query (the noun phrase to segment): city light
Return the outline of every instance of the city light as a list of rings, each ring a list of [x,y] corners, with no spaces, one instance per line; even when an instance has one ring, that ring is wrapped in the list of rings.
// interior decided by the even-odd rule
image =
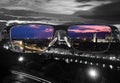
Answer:
[[[7,51],[9,48],[9,46],[8,45],[4,45],[3,48],[5,48]]]
[[[94,69],[92,68],[88,70],[88,75],[93,79],[95,79],[99,77],[99,73],[97,69]]]
[[[69,59],[67,59],[69,58],[65,59],[66,63],[69,63]]]
[[[105,64],[103,64],[103,68],[105,68]]]
[[[24,57],[20,56],[18,59],[19,62],[23,62],[24,61]]]
[[[109,65],[110,69],[113,69],[113,66],[111,65]]]

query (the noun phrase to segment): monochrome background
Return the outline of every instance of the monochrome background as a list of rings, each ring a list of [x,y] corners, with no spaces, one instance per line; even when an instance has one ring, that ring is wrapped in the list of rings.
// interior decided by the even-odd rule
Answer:
[[[8,19],[15,18],[13,19],[20,18],[33,18],[33,17],[40,20],[46,20],[44,19],[51,21],[51,20],[55,22],[57,21],[60,22],[69,22],[90,23],[103,23],[114,24],[118,24],[120,21],[120,9],[119,11],[120,5],[120,1],[118,0],[68,0],[70,1],[66,0],[0,0],[0,19]]]

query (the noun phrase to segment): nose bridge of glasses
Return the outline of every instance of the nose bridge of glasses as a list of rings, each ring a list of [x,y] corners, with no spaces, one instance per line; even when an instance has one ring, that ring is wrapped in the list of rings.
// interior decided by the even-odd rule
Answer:
[[[52,40],[49,46],[52,46],[56,41],[59,45],[60,44],[66,43],[68,47],[72,47],[71,46],[68,40],[66,31],[62,30],[57,30],[55,33],[53,41]]]
[[[62,30],[58,30],[57,32],[56,30],[55,37],[57,37],[57,39],[60,43],[60,41],[65,41],[64,38],[65,37],[67,37],[66,31]]]

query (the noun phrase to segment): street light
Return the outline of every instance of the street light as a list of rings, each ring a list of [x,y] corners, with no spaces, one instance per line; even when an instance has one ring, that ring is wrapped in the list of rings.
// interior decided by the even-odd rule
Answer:
[[[91,77],[89,78],[96,79],[99,77],[99,73],[97,69],[93,68],[89,68],[91,69],[88,69],[88,75]]]
[[[23,62],[24,61],[24,57],[22,56],[21,55],[18,59],[19,62]]]

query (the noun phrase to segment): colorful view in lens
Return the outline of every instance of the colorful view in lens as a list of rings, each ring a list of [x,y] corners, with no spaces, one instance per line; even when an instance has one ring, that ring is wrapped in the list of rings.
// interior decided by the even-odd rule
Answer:
[[[111,28],[109,26],[99,25],[73,25],[74,26],[70,26],[68,29],[68,36],[71,40],[72,45],[76,48],[82,50],[80,49],[85,50],[91,50],[89,49],[95,50],[93,49],[98,50],[96,49],[102,50],[106,49],[108,47],[111,37]]]
[[[94,32],[92,33],[97,32],[111,32],[111,30],[109,26],[95,25],[75,25],[70,27],[69,27],[68,31],[72,32],[81,33],[89,33],[92,32],[90,33]]]
[[[11,29],[11,35],[12,39],[51,39],[53,35],[54,30],[52,26],[43,25],[33,24],[29,24],[27,25],[23,25],[13,26]]]
[[[12,41],[13,46],[15,50],[21,51],[21,50],[26,52],[30,52],[43,51],[48,47],[48,45],[50,42],[53,36],[54,30],[52,26],[43,25],[35,24],[27,24],[25,25],[21,25],[13,26],[10,31],[10,33]],[[19,47],[19,49],[17,48],[15,47]]]
[[[92,42],[92,38],[93,40],[95,36],[99,41],[99,39],[103,39],[110,38],[111,35],[110,34],[111,30],[109,26],[95,25],[75,25],[70,27],[69,26],[68,32],[68,36],[71,38],[77,39],[81,39],[86,40],[84,39],[88,40],[86,39],[91,39]]]

